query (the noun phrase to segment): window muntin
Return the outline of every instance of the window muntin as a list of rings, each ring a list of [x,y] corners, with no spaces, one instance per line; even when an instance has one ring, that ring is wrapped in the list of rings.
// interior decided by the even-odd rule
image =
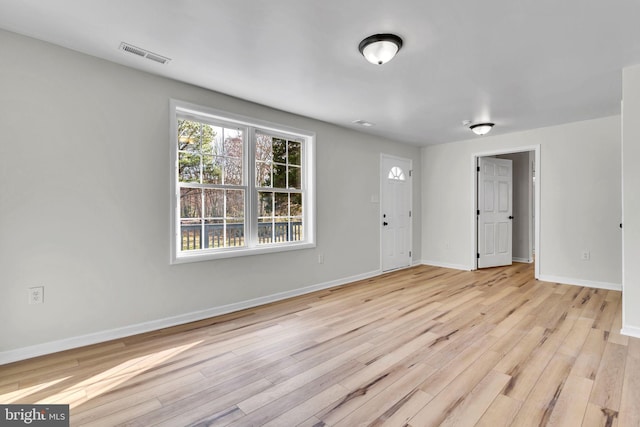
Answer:
[[[294,249],[314,246],[315,228],[313,224],[313,171],[311,162],[313,150],[313,134],[292,132],[290,128],[278,126],[257,120],[252,122],[236,115],[210,114],[217,111],[172,100],[172,144],[175,155],[174,181],[176,196],[172,218],[175,239],[172,245],[172,262],[180,262]]]

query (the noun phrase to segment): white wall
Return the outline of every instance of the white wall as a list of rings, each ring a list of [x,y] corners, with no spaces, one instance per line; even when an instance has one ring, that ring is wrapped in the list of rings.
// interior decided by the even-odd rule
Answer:
[[[272,109],[121,66],[12,33],[0,32],[2,55],[0,67],[0,313],[0,362],[177,322],[214,312],[216,308],[277,294],[288,295],[305,288],[373,274],[379,271],[379,204],[371,202],[371,195],[378,195],[380,152],[408,158],[414,162],[414,258],[420,261],[420,149]],[[316,132],[317,138],[317,249],[169,266],[170,219],[169,102],[172,98]],[[45,286],[45,304],[27,306],[27,287]],[[316,263],[320,253],[326,257],[323,265]]]
[[[619,288],[621,284],[621,233],[619,227],[621,208],[620,172],[621,168],[620,152],[621,148],[620,116],[610,117],[504,135],[480,137],[455,143],[425,147],[422,152],[423,196],[423,214],[422,255],[424,263],[472,269],[473,237],[471,217],[474,209],[472,154],[540,144],[541,159],[535,170],[541,193],[541,219],[540,254],[536,255],[542,279],[604,287]],[[591,261],[581,261],[581,252],[588,248],[591,253]]]
[[[531,214],[532,206],[532,172],[531,165],[533,152],[520,152],[501,155],[496,156],[497,158],[508,159],[512,161],[513,169],[513,209],[512,232],[513,236],[512,247],[512,254],[513,258],[525,262],[531,262],[532,235],[530,235],[530,226],[533,227],[533,219]]]
[[[640,337],[640,285],[640,169],[638,162],[640,155],[640,129],[638,125],[640,121],[640,65],[623,69],[623,114],[622,118],[623,160],[623,224],[624,242],[623,301],[623,332],[632,336]]]

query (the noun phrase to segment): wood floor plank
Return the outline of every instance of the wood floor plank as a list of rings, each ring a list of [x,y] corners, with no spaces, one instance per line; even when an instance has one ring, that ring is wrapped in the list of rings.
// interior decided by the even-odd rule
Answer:
[[[621,398],[627,352],[627,347],[609,342],[605,348],[599,368],[595,378],[591,395],[589,401],[599,407],[619,411]]]
[[[554,426],[581,426],[589,401],[589,397],[593,385],[593,381],[585,378],[570,375],[567,379],[561,392],[555,404],[549,420],[548,424]]]
[[[494,352],[488,351],[481,354],[477,359],[477,363],[470,365],[440,391],[436,393],[437,388],[433,388],[428,378],[421,389],[431,395],[430,390],[434,391],[435,397],[409,421],[409,425],[417,427],[434,426],[439,426],[450,416],[455,413],[456,409],[461,405],[465,403],[466,398],[470,393],[492,369],[501,356]]]
[[[258,394],[252,396],[238,403],[238,407],[246,413],[250,413],[274,400],[275,400],[301,387],[305,384],[312,380],[328,373],[352,359],[354,359],[363,352],[370,348],[370,344],[365,343],[347,352],[326,361],[286,381],[273,386],[266,390]]]
[[[329,425],[344,426],[348,427],[356,425],[369,425],[379,418],[388,418],[401,408],[404,403],[417,388],[433,371],[430,367],[420,364],[408,366],[403,366],[397,371],[400,373],[399,378],[392,378],[386,386],[377,391],[370,388],[361,392],[351,393],[327,410],[323,411],[316,416]]]
[[[640,395],[640,340],[635,339],[630,341],[626,360],[624,380],[622,391],[622,400],[620,405],[619,418],[619,422],[621,426],[640,426],[640,411],[638,407],[638,398]]]
[[[456,407],[442,423],[441,426],[460,427],[467,426],[472,427],[477,423],[504,387],[509,381],[511,377],[492,369],[469,394],[465,396],[464,401]]]
[[[618,427],[618,412],[607,408],[602,408],[596,404],[588,403],[582,425],[586,427],[588,426],[601,427]],[[620,426],[624,427],[628,426]]]
[[[399,400],[376,419],[371,422],[370,427],[385,426],[403,426],[407,425],[410,419],[430,401],[434,398],[434,397],[416,388],[406,393],[400,400]]]
[[[521,407],[513,424],[522,427],[547,425],[565,385],[568,376],[574,359],[558,352],[549,362],[529,394]]]
[[[593,380],[595,379],[599,368],[602,356],[608,340],[609,333],[605,331],[596,329],[591,329],[572,368],[572,373],[570,374]]]
[[[318,408],[323,408],[341,399],[346,393],[347,395],[349,390],[339,384],[334,384],[333,386],[317,394],[310,399],[296,406],[290,410],[278,416],[264,425],[266,427],[291,426],[297,425],[306,420],[317,411]]]
[[[512,422],[519,410],[523,402],[501,394],[496,397],[475,426],[480,427],[504,427],[512,425]]]
[[[479,426],[640,426],[637,398],[640,394],[640,339],[621,335],[621,292],[537,281],[533,276],[534,264],[515,263],[511,266],[467,272],[423,265],[261,306],[126,338],[0,366],[0,403],[70,403],[72,425],[181,426],[360,426],[425,426],[434,425]]]

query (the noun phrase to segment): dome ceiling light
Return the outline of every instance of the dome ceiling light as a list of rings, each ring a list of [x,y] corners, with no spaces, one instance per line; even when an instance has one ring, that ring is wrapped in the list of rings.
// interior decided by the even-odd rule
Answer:
[[[377,34],[368,37],[361,41],[358,48],[362,55],[372,64],[381,65],[393,59],[394,57],[403,46],[403,41],[399,36],[392,34]]]
[[[488,133],[493,129],[494,123],[477,123],[472,125],[471,126],[470,124],[469,129],[477,135],[484,135]]]

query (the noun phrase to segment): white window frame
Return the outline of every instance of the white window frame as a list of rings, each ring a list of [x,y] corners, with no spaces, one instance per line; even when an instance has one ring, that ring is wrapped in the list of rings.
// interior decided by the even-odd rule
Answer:
[[[316,236],[315,175],[315,133],[308,131],[206,107],[182,101],[170,99],[170,186],[171,192],[170,263],[175,264],[287,251],[314,248]],[[214,248],[185,251],[181,251],[180,200],[178,178],[178,146],[177,141],[178,115],[191,117],[197,121],[224,123],[245,128],[243,158],[246,191],[245,202],[245,247]],[[258,218],[257,188],[255,180],[255,131],[267,132],[271,134],[303,141],[301,158],[302,176],[303,209],[304,239],[299,241],[258,244]]]

